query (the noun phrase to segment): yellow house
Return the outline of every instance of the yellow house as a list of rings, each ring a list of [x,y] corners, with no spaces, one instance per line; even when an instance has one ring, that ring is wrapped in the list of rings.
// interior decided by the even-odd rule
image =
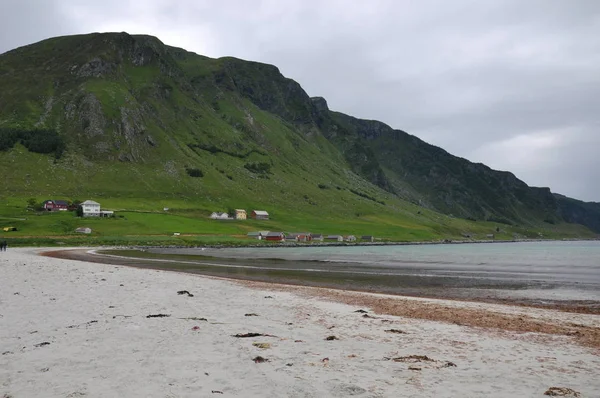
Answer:
[[[235,219],[240,220],[246,220],[247,218],[247,213],[245,210],[241,209],[235,209]]]

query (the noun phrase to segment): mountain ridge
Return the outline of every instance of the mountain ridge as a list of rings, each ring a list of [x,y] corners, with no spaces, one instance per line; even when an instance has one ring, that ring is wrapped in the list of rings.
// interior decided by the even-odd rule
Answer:
[[[318,203],[331,201],[332,192],[341,193],[355,199],[351,189],[373,199],[371,204],[384,207],[392,198],[456,217],[518,226],[575,222],[600,233],[600,204],[579,201],[551,193],[549,188],[530,187],[509,172],[496,171],[482,164],[457,157],[414,136],[378,121],[360,119],[330,110],[325,98],[308,96],[299,83],[282,75],[276,66],[229,57],[214,59],[164,44],[156,37],[121,32],[59,37],[15,49],[0,55],[0,130],[0,154],[28,141],[18,137],[29,131],[53,131],[64,140],[64,151],[54,148],[56,168],[78,167],[84,172],[69,170],[67,174],[89,189],[90,163],[97,162],[118,181],[119,170],[135,170],[149,190],[157,190],[166,194],[200,192],[211,200],[221,197],[231,206],[237,191],[246,198],[254,196],[262,201],[268,196],[239,181],[247,179],[257,180],[264,190],[292,192],[269,200],[274,203],[306,196],[299,206],[310,211]],[[203,183],[187,180],[185,169],[214,169],[204,173]],[[324,178],[316,185],[315,164]],[[325,187],[305,194],[308,185]],[[160,167],[153,182],[148,171]],[[13,179],[14,189],[27,187]],[[60,181],[57,186],[70,186]]]

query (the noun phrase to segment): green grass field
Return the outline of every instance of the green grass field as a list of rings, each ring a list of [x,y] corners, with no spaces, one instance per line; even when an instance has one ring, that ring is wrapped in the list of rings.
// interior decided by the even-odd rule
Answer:
[[[468,234],[474,239],[484,240],[488,234],[494,234],[495,240],[510,240],[517,236],[524,239],[554,238],[592,238],[592,234],[585,228],[574,224],[562,224],[528,228],[485,222],[474,222],[447,216],[414,206],[395,213],[384,213],[347,216],[331,214],[305,214],[287,209],[268,209],[271,214],[271,220],[211,220],[205,204],[182,200],[157,202],[131,198],[125,199],[107,199],[102,201],[103,208],[115,210],[115,218],[79,218],[72,212],[40,212],[28,210],[26,198],[0,198],[0,228],[14,226],[18,231],[6,232],[0,230],[0,239],[7,239],[11,246],[146,245],[169,245],[178,246],[268,244],[246,237],[248,232],[261,230],[351,235],[374,235],[378,241],[403,242],[450,240],[464,240]],[[88,227],[93,230],[91,235],[78,234],[74,230],[79,227]],[[169,211],[163,211],[163,207],[169,207]]]

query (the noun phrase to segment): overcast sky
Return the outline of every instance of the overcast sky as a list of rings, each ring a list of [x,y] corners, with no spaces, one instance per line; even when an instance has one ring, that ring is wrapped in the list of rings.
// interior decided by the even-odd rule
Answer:
[[[363,118],[376,119],[415,135],[456,155],[503,170],[509,170],[530,185],[551,187],[553,191],[586,200],[600,201],[600,0],[368,0],[257,0],[253,1],[155,0],[106,0],[94,2],[82,0],[1,0],[0,5],[0,52],[54,36],[89,32],[122,31],[155,35],[168,44],[213,57],[229,56],[275,64],[287,76],[299,82],[310,96],[325,96],[331,109]]]

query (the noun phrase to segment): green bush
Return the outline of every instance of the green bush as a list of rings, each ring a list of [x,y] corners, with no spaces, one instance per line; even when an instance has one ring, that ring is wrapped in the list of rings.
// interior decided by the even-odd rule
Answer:
[[[270,172],[271,164],[270,164],[266,162],[259,162],[255,163],[245,163],[244,168],[256,174],[269,174]]]
[[[203,177],[204,175],[202,171],[200,169],[196,168],[186,168],[186,171],[189,176],[194,177]]]
[[[0,151],[4,151],[13,148],[15,144],[20,143],[32,152],[44,154],[49,154],[54,153],[55,158],[58,159],[62,156],[66,148],[65,142],[62,138],[56,131],[47,129],[40,129],[28,130],[8,128],[2,128],[0,131]]]

